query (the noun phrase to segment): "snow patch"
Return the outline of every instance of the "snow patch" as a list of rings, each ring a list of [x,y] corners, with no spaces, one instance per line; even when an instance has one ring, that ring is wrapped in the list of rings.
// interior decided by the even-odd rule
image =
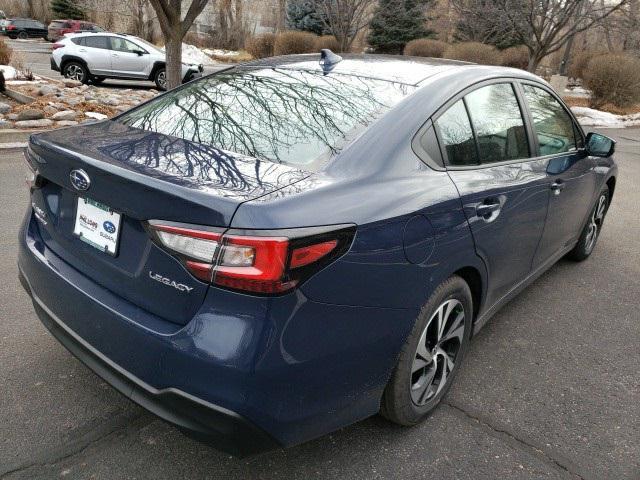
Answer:
[[[206,49],[206,48],[202,50],[205,54],[209,55],[213,55],[221,57],[231,57],[236,56],[240,54],[240,52],[232,50],[216,49]]]
[[[626,115],[618,115],[585,107],[572,107],[571,109],[576,116],[581,125],[588,126],[610,128],[622,128],[634,126],[640,126],[640,112]]]
[[[207,55],[204,50],[200,49],[193,45],[182,43],[182,61],[186,63],[208,65],[214,65],[218,63],[213,59]],[[162,47],[161,51],[165,52],[165,47]]]
[[[9,80],[14,79],[17,77],[17,71],[14,67],[6,65],[0,65],[0,71],[2,71],[4,75],[5,80]]]

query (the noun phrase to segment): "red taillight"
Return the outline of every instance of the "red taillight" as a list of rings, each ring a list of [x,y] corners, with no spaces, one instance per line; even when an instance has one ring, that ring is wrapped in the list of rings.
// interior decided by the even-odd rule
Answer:
[[[6,28],[6,30],[15,30],[17,27],[14,25],[8,25]]]
[[[322,232],[320,236],[299,237],[238,235],[207,230],[189,226],[179,226],[150,222],[149,226],[155,241],[179,258],[190,272],[199,279],[226,288],[260,294],[276,294],[286,292],[294,288],[310,275],[316,271],[315,266],[321,268],[329,257],[338,253],[344,252],[353,235],[353,227],[344,228],[334,232]]]
[[[290,264],[290,268],[298,268],[312,263],[320,259],[332,251],[338,244],[337,240],[332,240],[308,246],[296,248],[292,252]]]
[[[56,50],[56,49],[64,47],[65,46],[61,43],[54,43],[52,46],[52,50]]]

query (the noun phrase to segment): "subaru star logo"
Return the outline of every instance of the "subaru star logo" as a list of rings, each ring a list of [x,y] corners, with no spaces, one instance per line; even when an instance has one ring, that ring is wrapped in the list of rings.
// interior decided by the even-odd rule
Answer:
[[[105,231],[111,234],[115,233],[116,229],[115,225],[111,222],[110,221],[106,221],[103,223],[103,227]]]
[[[75,169],[70,172],[70,181],[74,188],[80,191],[87,191],[91,183],[90,179],[88,175],[84,170],[80,169]]]

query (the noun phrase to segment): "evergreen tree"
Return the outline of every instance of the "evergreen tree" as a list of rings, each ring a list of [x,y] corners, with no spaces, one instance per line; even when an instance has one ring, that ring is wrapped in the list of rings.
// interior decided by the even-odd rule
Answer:
[[[425,24],[426,20],[425,12],[432,0],[380,0],[372,18],[368,38],[368,43],[377,53],[402,53],[404,46],[410,41],[415,39],[433,36],[433,31],[428,29]]]
[[[287,2],[286,13],[286,24],[287,28],[294,30],[306,31],[321,35],[325,33],[325,29],[320,12],[316,11],[312,0],[291,0]]]
[[[51,0],[51,9],[54,15],[54,18],[63,19],[84,19],[84,13],[79,7],[76,0]]]

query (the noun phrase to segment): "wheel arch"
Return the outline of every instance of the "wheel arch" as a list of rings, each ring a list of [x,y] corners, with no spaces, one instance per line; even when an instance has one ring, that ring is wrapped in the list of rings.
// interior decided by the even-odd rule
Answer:
[[[155,79],[155,76],[158,70],[162,68],[166,68],[166,62],[164,61],[155,61],[153,65],[148,79],[152,81]]]
[[[459,276],[466,282],[470,289],[472,295],[473,305],[473,317],[474,321],[477,319],[483,299],[484,291],[484,287],[483,278],[479,270],[475,267],[471,266],[467,266],[457,270],[452,274]]]
[[[82,64],[87,70],[87,74],[91,74],[89,67],[85,60],[80,57],[73,55],[63,55],[61,59],[60,66],[60,71],[63,72],[66,65],[70,62],[76,62]]]
[[[615,176],[611,176],[606,182],[606,184],[609,190],[609,202],[610,204],[615,190],[616,184],[616,178]]]

